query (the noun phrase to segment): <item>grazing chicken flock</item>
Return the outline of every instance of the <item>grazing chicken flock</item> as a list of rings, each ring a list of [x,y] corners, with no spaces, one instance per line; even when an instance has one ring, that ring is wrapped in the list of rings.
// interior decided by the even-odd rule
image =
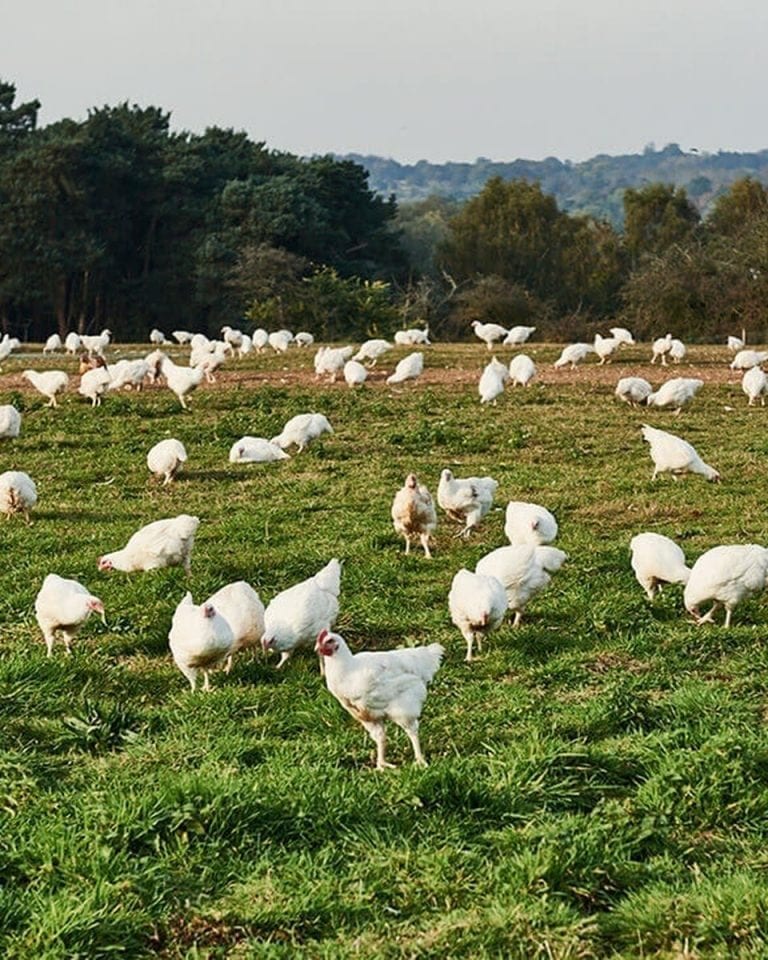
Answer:
[[[343,562],[335,556],[313,575],[276,593],[267,605],[246,581],[229,583],[197,605],[187,590],[171,615],[168,641],[173,661],[192,687],[210,690],[213,669],[231,670],[236,652],[249,649],[279,653],[278,670],[301,648],[314,649],[329,693],[360,723],[376,745],[376,768],[387,768],[385,720],[400,726],[410,740],[416,764],[425,764],[418,729],[428,689],[446,653],[438,642],[405,649],[353,653],[341,633],[333,632],[339,615]],[[503,533],[509,542],[482,555],[472,571],[463,567],[454,574],[447,596],[448,615],[466,643],[465,661],[469,663],[511,610],[513,627],[518,627],[529,604],[562,568],[569,556],[554,544],[559,534],[558,521],[549,509],[531,501],[507,500]],[[171,342],[156,328],[148,336],[153,349],[146,357],[109,362],[110,330],[95,336],[51,335],[43,347],[44,354],[82,351],[79,393],[97,407],[108,392],[163,382],[187,411],[189,395],[205,381],[215,382],[215,373],[228,359],[270,349],[278,354],[314,343],[312,333],[256,330],[250,335],[226,326],[219,342],[181,329],[172,333],[174,341],[190,348],[190,366],[179,364],[161,349]],[[698,625],[711,622],[722,607],[726,628],[739,602],[767,587],[768,550],[756,544],[727,544],[709,549],[690,566],[680,545],[656,532],[639,532],[630,542],[631,568],[650,602],[666,584],[682,585],[684,607]],[[404,554],[417,544],[431,560],[439,511],[458,528],[453,538],[472,538],[492,509],[500,484],[491,476],[458,477],[446,466],[437,479],[408,474],[391,502],[390,516],[395,533],[404,539]],[[132,573],[179,566],[189,576],[199,517],[183,514],[152,521],[134,532],[122,547],[97,558],[98,571]],[[50,658],[60,637],[67,653],[93,611],[105,618],[104,603],[77,581],[52,572],[44,578],[33,607]],[[308,412],[294,415],[274,438],[244,436],[229,449],[230,463],[268,463],[289,459],[291,447],[299,453],[334,428],[322,413]],[[315,376],[334,383],[340,375],[351,388],[364,385],[372,369],[394,345],[383,339],[371,339],[359,346],[319,347],[314,358]],[[646,424],[640,429],[654,465],[652,476],[694,474],[719,482],[720,474],[683,438]],[[701,378],[675,377],[654,387],[640,376],[620,378],[614,395],[631,406],[667,409],[679,415],[705,386]],[[508,384],[528,386],[538,373],[532,358],[518,352],[507,366],[492,355],[477,382],[481,405],[497,405]],[[728,337],[732,371],[745,371],[741,385],[750,405],[765,402],[768,380],[762,368],[768,354],[745,348],[743,338]],[[594,352],[600,365],[609,364],[621,348],[636,343],[630,331],[617,327],[589,342],[566,345],[554,367],[575,367]],[[22,514],[28,523],[39,498],[34,480],[19,469],[0,473],[0,514]],[[147,468],[163,486],[174,483],[189,457],[182,442],[168,437],[154,444],[146,455]],[[523,346],[537,328],[472,322],[473,333],[487,346]],[[28,369],[22,375],[55,408],[70,382],[65,371]],[[395,385],[418,378],[424,370],[424,353],[419,350],[402,357],[385,383]],[[654,341],[651,364],[682,361],[686,346],[668,334]],[[21,413],[11,404],[0,406],[0,439],[18,438],[22,425]],[[429,346],[428,329],[399,330],[393,341],[400,346]],[[0,360],[20,346],[6,336],[0,343]],[[436,479],[435,500],[428,488]]]

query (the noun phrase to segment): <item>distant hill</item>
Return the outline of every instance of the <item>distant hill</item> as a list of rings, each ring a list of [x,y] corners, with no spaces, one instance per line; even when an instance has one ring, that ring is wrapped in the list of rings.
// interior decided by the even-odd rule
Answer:
[[[674,142],[657,151],[651,145],[640,154],[613,156],[602,154],[583,162],[562,161],[552,157],[539,161],[519,159],[511,162],[501,162],[480,158],[472,163],[456,163],[434,164],[424,160],[409,165],[381,157],[353,154],[344,156],[362,165],[370,172],[369,183],[373,189],[386,196],[394,194],[400,203],[422,200],[434,194],[464,200],[478,193],[491,176],[538,181],[545,192],[555,196],[560,208],[570,213],[583,213],[606,219],[620,228],[623,216],[622,198],[625,188],[638,187],[649,182],[663,182],[685,187],[689,197],[704,215],[717,196],[726,190],[733,181],[749,176],[768,184],[768,149],[753,153],[721,152],[712,154],[694,151],[686,153]]]

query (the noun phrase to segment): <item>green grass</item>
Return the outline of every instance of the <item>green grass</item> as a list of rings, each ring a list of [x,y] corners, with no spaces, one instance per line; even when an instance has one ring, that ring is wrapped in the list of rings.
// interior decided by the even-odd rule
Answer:
[[[668,588],[651,607],[628,567],[628,543],[634,532],[654,530],[678,539],[690,560],[718,542],[767,542],[765,409],[749,409],[737,383],[708,385],[683,416],[619,406],[609,385],[542,383],[505,394],[497,408],[480,408],[474,385],[370,386],[354,394],[344,386],[222,383],[196,391],[185,415],[169,391],[109,396],[96,411],[72,395],[54,412],[33,392],[4,389],[8,375],[31,364],[18,358],[4,363],[0,400],[23,408],[22,437],[0,444],[0,469],[24,469],[38,482],[40,501],[29,527],[19,519],[0,523],[0,949],[3,958],[188,957],[502,957],[507,958],[764,957],[768,949],[768,752],[764,597],[738,607],[732,629],[693,626],[685,617],[679,588]],[[268,602],[276,592],[316,572],[332,555],[345,558],[339,628],[355,650],[440,641],[449,652],[426,701],[421,737],[430,768],[414,769],[406,737],[393,731],[389,751],[401,770],[375,772],[372,742],[324,689],[313,656],[298,654],[280,674],[262,657],[240,656],[231,675],[215,674],[213,692],[192,694],[169,658],[167,635],[173,610],[188,586],[198,602],[230,580],[248,579]],[[447,596],[453,574],[503,542],[503,507],[509,499],[533,499],[556,512],[569,562],[532,604],[521,628],[500,627],[471,667],[463,662],[465,644],[448,617]],[[434,491],[444,465],[460,476],[492,474],[500,483],[496,507],[469,544],[453,539],[454,527],[441,516],[434,559],[404,555],[388,515],[393,494],[411,469]],[[97,555],[120,546],[143,523],[184,511],[202,517],[188,583],[181,569],[131,575],[98,573]],[[89,620],[69,659],[60,645],[49,661],[33,615],[34,597],[48,571],[79,579],[105,601],[108,626]],[[303,454],[275,465],[230,465],[227,450],[243,433],[271,437],[290,415],[308,410],[324,411],[336,430]],[[657,480],[638,428],[644,420],[687,437],[722,474],[724,482]],[[149,478],[144,460],[148,448],[167,435],[184,441],[191,460],[178,482],[165,489]],[[427,365],[479,371],[486,351],[475,346],[428,348]],[[311,369],[311,352],[240,362],[247,370]],[[703,347],[693,358],[722,365],[726,351]],[[557,348],[534,345],[535,360],[553,360]],[[663,374],[646,366],[639,371],[657,383]]]

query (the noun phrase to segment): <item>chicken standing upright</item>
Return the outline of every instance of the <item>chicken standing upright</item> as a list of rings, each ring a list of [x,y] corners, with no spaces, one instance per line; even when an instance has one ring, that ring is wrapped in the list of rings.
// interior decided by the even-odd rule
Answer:
[[[58,405],[56,398],[67,386],[69,379],[67,372],[56,370],[42,371],[26,370],[23,375],[32,385],[39,392],[50,400],[46,406],[57,407]]]
[[[103,571],[118,570],[124,572],[145,571],[178,565],[182,565],[189,576],[191,572],[191,554],[194,543],[195,534],[199,525],[199,518],[184,514],[172,518],[162,519],[144,526],[132,535],[123,549],[101,556],[98,561],[98,568]]]
[[[174,662],[189,681],[192,690],[196,690],[197,672],[202,671],[204,676],[203,691],[210,691],[209,672],[224,663],[230,655],[234,641],[233,631],[227,621],[209,601],[198,606],[193,603],[191,593],[187,592],[175,610],[168,639]]]
[[[498,484],[492,477],[471,477],[457,480],[450,469],[444,469],[441,474],[437,492],[438,503],[451,519],[465,525],[456,536],[468,536],[479,524],[482,519],[490,510]]]
[[[724,627],[729,627],[733,610],[741,600],[765,589],[768,578],[768,550],[758,544],[742,545],[725,545],[712,548],[699,557],[691,570],[684,592],[684,602],[686,609],[695,619],[698,624],[713,622],[714,612],[723,605],[726,610]],[[699,609],[701,604],[708,600],[714,601],[709,611],[702,616]]]
[[[283,591],[274,597],[267,607],[264,616],[264,633],[261,640],[264,651],[274,650],[280,653],[280,660],[277,667],[281,668],[290,657],[296,648],[313,644],[319,632],[332,627],[338,615],[341,569],[341,562],[335,557],[315,575]]]
[[[453,579],[448,601],[452,622],[458,627],[467,643],[466,662],[472,662],[473,646],[477,641],[478,650],[482,650],[482,641],[488,633],[501,623],[506,612],[508,603],[505,590],[501,582],[494,576],[486,576],[463,569],[456,573]]]
[[[495,341],[505,338],[509,332],[507,328],[495,323],[483,323],[476,320],[471,323],[473,331],[477,337],[485,343],[489,351],[493,349],[493,345]]]
[[[416,765],[427,766],[420,746],[419,722],[429,685],[440,665],[445,649],[438,643],[420,647],[352,654],[343,637],[324,629],[317,636],[316,649],[325,664],[325,677],[327,688],[347,712],[360,722],[377,746],[376,765],[378,770],[394,767],[385,760],[386,739],[385,720],[389,719],[403,729],[411,742]]]
[[[55,574],[47,574],[35,601],[35,615],[46,642],[48,658],[53,655],[53,649],[57,634],[61,635],[67,654],[71,654],[71,644],[76,634],[93,612],[100,613],[104,622],[104,607],[102,601],[91,593],[77,581],[63,578]]]
[[[426,486],[418,483],[416,475],[412,473],[406,477],[404,485],[396,494],[391,509],[391,515],[395,531],[404,537],[406,556],[410,551],[411,539],[418,537],[424,550],[426,557],[431,558],[429,543],[430,537],[436,527],[437,518],[433,500]]]
[[[183,409],[188,409],[185,397],[200,385],[205,375],[203,366],[189,368],[176,365],[167,355],[162,355],[159,365],[160,372],[164,377],[168,387],[177,397]]]

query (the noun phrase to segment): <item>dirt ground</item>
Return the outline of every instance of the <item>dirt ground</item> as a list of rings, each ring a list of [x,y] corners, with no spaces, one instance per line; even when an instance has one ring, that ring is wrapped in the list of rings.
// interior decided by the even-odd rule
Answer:
[[[694,346],[679,364],[650,365],[651,346],[640,344],[628,348],[611,362],[601,366],[593,355],[575,368],[555,368],[553,364],[563,345],[533,343],[520,350],[501,348],[490,352],[478,344],[439,344],[420,348],[424,354],[425,368],[417,383],[429,386],[476,385],[483,367],[493,355],[506,363],[519,352],[524,352],[534,360],[538,370],[533,384],[596,387],[614,386],[621,377],[640,375],[656,386],[673,377],[695,377],[710,383],[740,384],[743,372],[729,369],[732,356],[724,346],[712,345]],[[310,347],[279,356],[272,354],[252,354],[247,359],[230,361],[218,371],[216,384],[203,384],[203,390],[238,384],[254,388],[262,386],[285,387],[295,386],[304,388],[322,385],[332,389],[349,389],[341,376],[332,385],[326,377],[316,381],[312,364],[315,348]],[[78,380],[76,362],[72,357],[42,356],[38,351],[13,355],[4,362],[6,372],[0,374],[0,391],[35,392],[22,375],[23,369],[63,369],[70,373],[71,380],[67,392],[76,392]],[[413,381],[391,386],[385,382],[399,360],[411,350],[397,347],[370,370],[365,388],[408,389],[415,385]],[[114,345],[107,357],[141,356],[149,350],[141,344]],[[186,362],[187,352],[178,348],[168,351],[177,363]],[[165,388],[156,385],[143,388],[149,390]]]

